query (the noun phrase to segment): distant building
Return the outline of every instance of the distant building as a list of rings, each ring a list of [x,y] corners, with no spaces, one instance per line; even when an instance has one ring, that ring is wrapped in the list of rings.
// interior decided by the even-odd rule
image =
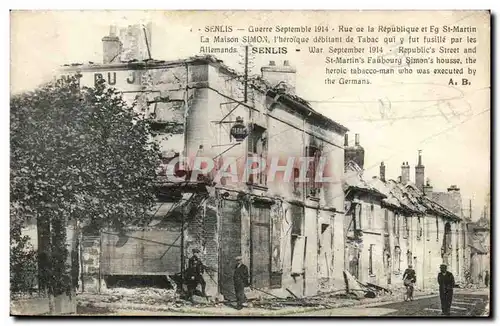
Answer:
[[[371,283],[390,288],[403,286],[402,274],[410,264],[417,272],[417,286],[421,288],[435,288],[437,284],[435,278],[441,264],[445,262],[454,273],[458,270],[462,249],[459,239],[461,217],[424,195],[426,187],[423,183],[425,172],[420,153],[416,170],[416,184],[410,183],[410,165],[405,161],[401,167],[401,175],[398,181],[386,180],[385,165],[382,161],[380,168],[380,176],[365,180],[363,176],[363,168],[364,154],[359,143],[359,136],[356,136],[355,146],[345,151],[346,159],[344,185],[346,204],[346,269],[361,282]]]

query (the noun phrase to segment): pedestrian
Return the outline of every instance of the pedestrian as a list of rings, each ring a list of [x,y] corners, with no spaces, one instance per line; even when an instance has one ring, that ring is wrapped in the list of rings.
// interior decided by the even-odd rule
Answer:
[[[202,289],[202,295],[208,300],[205,290],[206,290],[206,283],[203,277],[203,272],[204,274],[205,267],[198,255],[201,251],[195,247],[192,251],[192,256],[188,262],[188,295],[191,302],[196,291],[198,284],[200,284]]]
[[[482,286],[483,282],[483,276],[481,271],[478,276],[479,280],[479,287]]]
[[[408,265],[408,267],[405,271],[403,275],[403,281],[406,288],[406,293],[405,298],[406,296],[405,302],[407,299],[411,301],[413,300],[413,294],[414,286],[416,282],[416,273],[412,266],[413,265]]]
[[[485,271],[485,277],[484,279],[486,288],[487,287],[489,287],[490,276],[488,271]]]
[[[236,309],[240,310],[243,308],[243,304],[246,300],[245,294],[244,292],[244,288],[250,286],[248,269],[246,265],[242,263],[242,258],[243,257],[239,256],[235,258],[236,264],[234,271],[234,276],[233,276],[235,292],[237,303],[237,307]]]
[[[454,277],[452,273],[447,270],[447,265],[443,264],[440,267],[440,272],[438,275],[438,280],[440,297],[442,313],[444,315],[450,315],[450,310],[452,302],[453,294],[453,289],[455,285]]]

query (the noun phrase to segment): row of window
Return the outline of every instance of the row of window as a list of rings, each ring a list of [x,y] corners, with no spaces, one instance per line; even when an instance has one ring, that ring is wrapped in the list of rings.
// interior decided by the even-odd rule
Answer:
[[[310,145],[305,148],[305,152],[306,156],[313,159],[309,165],[306,174],[307,181],[303,188],[301,182],[299,182],[300,171],[298,168],[294,168],[293,173],[294,182],[293,183],[293,193],[300,197],[304,188],[306,196],[316,197],[319,195],[320,185],[316,180],[322,152],[321,147]],[[248,139],[248,153],[249,157],[254,157],[262,159],[266,159],[268,152],[268,138],[266,129],[256,124],[252,124]],[[265,186],[267,185],[266,171],[263,171],[256,175],[250,175],[249,183]]]
[[[376,247],[374,244],[370,244],[369,249],[369,265],[368,267],[369,275],[375,275],[374,265],[374,261],[375,257],[380,257],[376,252]],[[394,272],[401,273],[401,261],[402,263],[401,254],[401,250],[399,246],[396,246],[394,249],[393,270]],[[387,269],[390,264],[389,262],[391,258],[390,252],[387,247],[384,251],[383,260],[384,258],[384,265]],[[408,249],[406,253],[407,259],[407,265],[410,265],[414,263],[413,261],[412,252]]]
[[[408,217],[404,216],[394,213],[392,221],[392,229],[393,235],[397,238],[399,238],[402,232],[402,237],[406,239],[409,237],[409,222]],[[362,220],[363,222],[363,205],[357,204],[355,208],[354,230],[363,230],[364,226]],[[366,217],[367,225],[365,229],[370,230],[376,230],[375,219],[375,209],[373,204],[370,204],[369,208],[367,212]],[[384,233],[389,234],[390,227],[389,221],[390,219],[389,214],[389,210],[384,209]],[[402,220],[402,226],[400,225]]]

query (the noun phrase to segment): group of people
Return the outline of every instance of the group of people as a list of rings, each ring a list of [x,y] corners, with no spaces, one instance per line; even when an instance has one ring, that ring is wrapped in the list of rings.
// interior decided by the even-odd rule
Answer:
[[[199,284],[201,286],[201,295],[208,299],[205,291],[206,289],[206,283],[203,276],[204,273],[207,268],[203,263],[199,256],[199,250],[195,248],[192,251],[192,255],[189,259],[186,274],[187,295],[189,300],[193,301],[193,297]],[[250,286],[248,267],[242,263],[242,256],[235,257],[235,265],[233,275],[234,289],[234,293],[236,297],[237,306],[235,308],[239,310],[243,308],[243,304],[246,300],[244,289]]]
[[[207,268],[202,262],[198,255],[200,250],[193,248],[191,257],[188,262],[188,268],[186,272],[187,279],[188,297],[192,300],[198,285],[201,285],[202,295],[207,298],[205,290],[206,283],[203,277],[204,272]],[[447,265],[441,264],[437,279],[438,282],[442,313],[444,315],[450,315],[451,305],[453,297],[453,290],[455,286],[455,282],[453,274],[447,270]],[[250,286],[248,267],[242,261],[242,256],[235,257],[235,263],[233,275],[234,289],[237,304],[236,309],[243,309],[243,304],[246,300],[244,289]],[[412,265],[409,265],[403,275],[403,281],[407,290],[406,297],[409,300],[413,300],[413,292],[417,277]],[[488,281],[489,283],[489,274]]]
[[[447,265],[441,264],[437,279],[439,286],[439,290],[441,305],[442,315],[450,315],[451,304],[453,297],[453,290],[455,286],[455,282],[453,274],[447,270]],[[407,289],[407,297],[409,300],[413,300],[413,292],[414,286],[416,282],[416,273],[411,264],[405,271],[403,275],[404,286],[405,285]]]

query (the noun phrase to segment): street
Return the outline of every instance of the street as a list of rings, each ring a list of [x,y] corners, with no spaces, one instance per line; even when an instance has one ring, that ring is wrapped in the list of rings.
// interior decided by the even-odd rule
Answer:
[[[322,310],[301,314],[298,316],[361,316],[365,317],[380,316],[388,317],[397,316],[406,316],[410,317],[427,316],[433,317],[437,316],[441,316],[441,309],[439,295],[419,299],[409,302],[397,302],[374,304],[355,307],[350,307]],[[454,295],[451,310],[451,316],[482,316],[488,303],[489,299],[486,293],[479,293],[458,293]]]
[[[440,299],[438,295],[426,295],[409,302],[398,300],[365,304],[354,306],[325,309],[290,307],[285,307],[281,309],[249,308],[238,310],[228,306],[208,307],[187,307],[169,311],[149,310],[146,303],[142,309],[130,307],[104,309],[95,307],[89,308],[82,307],[78,313],[92,315],[149,316],[270,316],[304,317],[315,316],[378,317],[441,317]],[[484,289],[477,291],[457,291],[454,296],[451,308],[451,317],[464,316],[485,316],[489,300],[489,293]]]

